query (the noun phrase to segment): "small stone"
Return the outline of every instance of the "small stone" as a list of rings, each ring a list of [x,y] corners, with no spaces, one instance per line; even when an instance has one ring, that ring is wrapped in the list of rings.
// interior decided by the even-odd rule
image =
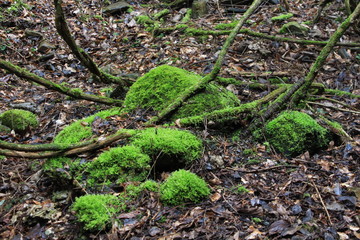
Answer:
[[[103,13],[107,13],[112,14],[118,13],[122,11],[126,11],[130,6],[127,2],[123,1],[118,1],[120,2],[116,2],[107,6],[103,9]]]
[[[291,210],[294,215],[295,215],[299,214],[302,210],[301,206],[297,204],[293,206],[292,206]]]
[[[153,237],[161,232],[161,229],[157,227],[152,227],[149,231],[149,235]]]
[[[218,155],[210,155],[209,158],[210,161],[212,165],[213,165],[218,168],[222,168],[224,166],[224,162],[222,157]]]
[[[55,47],[55,46],[51,44],[48,40],[44,40],[40,42],[38,46],[38,51],[42,53],[46,53],[52,49],[56,48]]]

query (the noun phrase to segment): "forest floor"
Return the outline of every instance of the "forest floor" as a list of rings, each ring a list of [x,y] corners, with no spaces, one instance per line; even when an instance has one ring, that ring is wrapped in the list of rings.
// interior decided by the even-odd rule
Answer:
[[[199,204],[188,204],[177,207],[163,206],[155,195],[145,195],[138,199],[131,212],[122,214],[117,218],[121,223],[104,232],[88,233],[83,231],[70,209],[76,191],[68,186],[59,186],[43,175],[41,167],[45,160],[31,160],[7,157],[0,160],[0,239],[286,239],[360,239],[360,185],[359,148],[360,138],[359,99],[343,96],[322,95],[328,98],[341,101],[345,106],[330,100],[319,99],[312,106],[315,110],[340,123],[357,144],[353,145],[336,141],[330,143],[328,148],[313,154],[305,153],[294,158],[288,159],[268,148],[265,143],[253,143],[249,137],[241,135],[241,128],[249,123],[239,120],[240,126],[227,126],[226,130],[214,129],[206,125],[190,129],[203,139],[205,149],[202,158],[189,168],[208,182],[212,192],[210,197]],[[103,16],[101,12],[103,1],[79,1],[65,0],[63,5],[69,25],[78,43],[87,50],[100,66],[112,65],[113,70],[121,73],[141,75],[162,64],[168,64],[200,74],[209,73],[227,36],[192,37],[183,35],[176,31],[155,37],[134,21],[135,16],[141,14],[152,14],[160,9],[141,6],[136,0],[130,2],[134,8],[134,12]],[[6,59],[50,80],[92,93],[105,95],[112,86],[90,81],[90,74],[79,63],[56,32],[52,1],[25,1],[31,8],[8,13],[4,11],[0,23],[0,58]],[[90,115],[107,107],[83,100],[75,100],[25,81],[0,69],[0,112],[17,107],[25,107],[37,113],[40,121],[40,127],[23,136],[13,133],[0,135],[1,140],[18,143],[34,144],[51,142],[56,133],[74,121]],[[246,71],[255,73],[272,72],[283,72],[290,84],[303,78],[321,50],[319,46],[279,42],[238,35],[225,60],[220,76],[231,77],[250,83],[256,81],[270,85],[270,77],[244,77],[241,72]],[[341,47],[336,47],[318,76],[316,81],[330,88],[360,94],[360,50]],[[327,40],[344,18],[342,2],[335,1],[325,10],[318,24],[309,27],[312,33],[304,39]],[[265,4],[253,15],[246,26],[255,31],[276,35],[282,23],[270,21],[271,17],[285,13],[280,4]],[[193,20],[193,26],[211,31],[217,23],[228,23],[240,15],[226,13],[226,7],[209,1],[211,6],[209,14],[202,18]],[[290,11],[295,14],[290,21],[307,22],[315,16],[318,5],[309,0],[301,1],[290,1]],[[244,86],[226,86],[235,92],[243,103],[258,99],[268,91],[254,91]],[[176,16],[182,11],[174,8],[169,15],[165,17],[164,26],[171,26],[180,22]],[[40,32],[51,45],[43,50],[39,48],[40,37],[25,32],[29,30]],[[340,41],[360,42],[359,36],[350,28]],[[95,158],[97,151],[80,156],[85,159]],[[8,3],[17,1],[0,1],[1,7],[6,10]],[[233,133],[238,127],[240,131],[236,139]],[[282,76],[272,78],[283,80]],[[249,191],[241,191],[241,186]],[[247,9],[246,5],[238,7]]]

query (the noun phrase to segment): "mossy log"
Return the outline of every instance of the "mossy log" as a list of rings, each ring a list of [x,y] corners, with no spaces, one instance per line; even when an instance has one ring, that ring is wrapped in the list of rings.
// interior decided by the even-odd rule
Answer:
[[[169,106],[160,112],[159,112],[157,116],[152,118],[149,122],[150,124],[161,120],[177,108],[192,95],[201,89],[205,87],[205,85],[214,80],[217,76],[220,71],[224,58],[227,52],[234,40],[240,29],[253,12],[255,11],[262,1],[260,0],[254,0],[249,8],[232,31],[226,40],[220,52],[216,62],[215,62],[213,70],[196,84],[189,88],[185,90],[184,94],[175,99]]]
[[[64,94],[77,99],[82,99],[91,101],[108,105],[115,105],[120,106],[122,105],[122,101],[109,98],[106,97],[87,94],[78,89],[74,89],[63,86],[50,81],[26,70],[26,69],[22,68],[11,63],[0,59],[0,68],[7,70],[10,72],[27,81],[34,82],[39,84],[47,88]]]
[[[193,28],[183,24],[180,24],[173,27],[161,28],[156,28],[154,31],[154,35],[158,35],[161,33],[170,33],[176,31],[181,31],[188,35],[197,36],[213,35],[214,36],[229,35],[231,32],[231,30],[205,30]],[[252,31],[250,29],[244,28],[245,29],[240,29],[238,33],[245,34],[249,36],[275,41],[284,42],[296,43],[306,45],[312,45],[325,46],[327,43],[327,41],[322,41],[310,40],[276,36]],[[335,44],[337,46],[350,47],[360,47],[360,43],[354,42],[355,43],[349,42],[340,42]]]
[[[118,132],[105,138],[88,141],[73,145],[68,146],[68,147],[57,144],[32,145],[14,144],[10,143],[0,142],[1,145],[0,154],[9,157],[15,157],[33,159],[40,159],[58,156],[69,156],[79,154],[98,149],[102,148],[109,145],[118,140],[128,138],[134,135],[126,131],[120,130]],[[20,149],[23,151],[13,150],[10,149]]]

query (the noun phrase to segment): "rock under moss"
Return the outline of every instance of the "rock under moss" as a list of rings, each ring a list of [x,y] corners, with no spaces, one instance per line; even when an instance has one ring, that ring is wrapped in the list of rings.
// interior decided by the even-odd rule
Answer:
[[[156,111],[160,111],[169,105],[173,100],[181,95],[184,91],[184,90],[197,83],[202,77],[200,76],[182,69],[166,65],[162,65],[150,71],[146,74],[138,79],[131,87],[125,98],[125,111],[131,111],[138,108],[147,109],[151,109]],[[220,86],[213,84],[209,84],[203,91],[188,99],[171,117],[172,120],[179,118],[197,115],[202,113],[225,108],[237,106],[240,102],[233,93]]]
[[[199,177],[195,174],[185,170],[181,169],[172,173],[160,187],[160,195],[161,201],[168,205],[177,205],[182,204],[188,202],[192,202],[197,203],[210,194],[210,190],[205,181]]]
[[[119,184],[130,181],[144,181],[149,174],[150,168],[150,162],[151,160],[149,156],[141,152],[140,148],[133,146],[125,146],[121,147],[111,148],[101,154],[92,162],[88,166],[86,171],[89,173],[88,180],[89,185],[100,184],[106,184],[115,183]]]
[[[302,25],[297,22],[291,22],[284,24],[279,31],[279,33],[288,33],[301,36],[305,36],[308,34],[309,30],[306,26]]]
[[[3,125],[12,129],[16,132],[22,133],[30,128],[34,128],[38,127],[39,123],[37,119],[36,115],[31,112],[24,110],[17,109],[14,109],[3,112],[0,116],[0,123]]]
[[[87,195],[76,198],[74,203],[72,206],[72,210],[74,210],[78,221],[84,223],[84,229],[91,231],[98,231],[105,230],[107,226],[109,226],[112,218],[115,218],[115,215],[126,208],[125,202],[122,199],[110,194],[104,195]]]
[[[267,139],[276,150],[287,156],[295,156],[308,151],[312,153],[327,146],[330,141],[328,131],[317,123],[314,119],[309,116],[308,114],[296,111],[285,111],[276,118],[268,123],[265,128],[265,131]]]
[[[93,134],[92,130],[91,125],[97,117],[104,119],[110,116],[117,115],[121,114],[120,113],[120,109],[118,108],[114,108],[102,111],[101,111],[95,114],[85,118],[77,121],[64,128],[62,131],[60,131],[54,139],[53,143],[68,144],[74,144],[87,138],[91,137]]]
[[[131,139],[131,144],[139,147],[145,153],[151,156],[152,160],[156,161],[157,167],[174,170],[187,164],[199,158],[202,152],[202,143],[197,137],[188,131],[169,128],[149,128],[141,131],[133,137]]]

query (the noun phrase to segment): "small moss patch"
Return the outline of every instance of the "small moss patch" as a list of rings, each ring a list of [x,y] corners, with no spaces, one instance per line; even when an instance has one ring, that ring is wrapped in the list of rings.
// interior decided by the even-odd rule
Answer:
[[[130,181],[143,181],[147,176],[149,172],[150,168],[150,157],[147,155],[142,153],[139,147],[133,146],[126,146],[122,147],[116,147],[104,152],[97,157],[94,161],[90,163],[87,169],[89,173],[88,181],[90,185],[97,184],[123,183]]]
[[[295,156],[306,151],[314,152],[319,149],[326,147],[330,141],[328,131],[317,123],[315,120],[305,113],[294,111],[286,111],[266,125],[266,136],[271,145],[278,151],[287,156]]]
[[[288,19],[292,17],[293,17],[293,13],[286,13],[288,14],[284,14],[277,16],[271,18],[272,21],[283,21]]]
[[[302,25],[297,22],[290,22],[285,24],[284,24],[279,31],[279,33],[291,33],[291,34],[304,36],[307,35],[307,34],[309,30],[308,28]]]
[[[91,125],[97,117],[104,119],[110,116],[117,115],[121,114],[119,108],[112,108],[112,109],[101,111],[95,114],[83,119],[77,121],[64,128],[62,131],[60,131],[54,139],[53,143],[66,144],[73,144],[83,140],[92,136],[92,132]]]
[[[141,77],[131,86],[129,91],[126,96],[124,104],[126,111],[131,111],[138,108],[149,109],[160,111],[166,107],[186,89],[200,81],[201,76],[195,74],[172,66],[162,65],[150,71],[142,77]],[[239,104],[239,101],[234,94],[218,85],[212,84],[208,84],[205,90],[188,99],[171,118],[174,119],[196,115],[214,110],[235,106]]]
[[[115,217],[115,214],[126,208],[125,203],[115,196],[107,194],[108,195],[87,195],[77,198],[72,206],[72,210],[74,210],[77,217],[80,222],[84,223],[84,229],[91,231],[98,231],[103,230],[110,225],[112,217]]]
[[[166,204],[171,205],[177,205],[182,204],[188,202],[192,202],[197,203],[199,202],[210,194],[210,190],[205,181],[199,177],[195,174],[185,170],[179,170],[172,173],[160,187],[161,200]]]
[[[36,115],[31,112],[24,110],[17,109],[14,109],[6,111],[0,115],[0,123],[3,125],[12,129],[16,132],[23,132],[30,128],[34,128],[38,127],[39,123],[37,119]]]
[[[202,143],[197,137],[188,131],[168,128],[148,128],[140,132],[131,139],[132,144],[139,147],[145,153],[152,157],[153,160],[158,164],[156,165],[169,170],[169,168],[173,170],[192,162],[200,157],[202,152]]]

